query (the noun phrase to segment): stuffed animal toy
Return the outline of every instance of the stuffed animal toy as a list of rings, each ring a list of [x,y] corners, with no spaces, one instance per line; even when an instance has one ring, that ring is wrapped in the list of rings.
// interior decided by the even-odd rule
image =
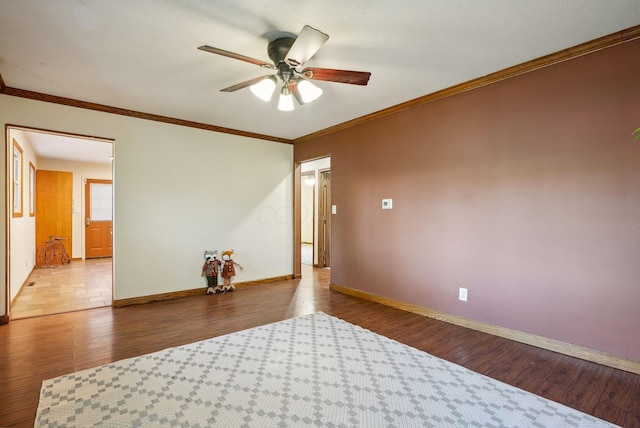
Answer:
[[[227,250],[222,253],[223,264],[221,276],[223,277],[223,292],[231,291],[235,291],[235,287],[232,283],[232,280],[235,275],[235,266],[237,266],[242,270],[244,270],[242,266],[233,260],[233,250]]]
[[[216,292],[221,291],[218,287],[218,279],[219,269],[221,265],[221,261],[217,259],[217,250],[213,251],[205,251],[204,254],[205,262],[202,268],[201,276],[205,276],[207,280],[207,294],[216,294]]]

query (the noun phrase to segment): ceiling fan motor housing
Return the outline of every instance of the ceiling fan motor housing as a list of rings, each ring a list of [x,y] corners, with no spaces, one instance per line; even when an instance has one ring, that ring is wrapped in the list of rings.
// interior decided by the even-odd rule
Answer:
[[[277,67],[281,62],[284,62],[284,60],[295,40],[295,39],[287,37],[279,38],[272,41],[268,44],[267,51],[269,57],[273,62]]]
[[[294,38],[284,37],[273,40],[269,43],[267,49],[268,55],[275,65],[278,71],[277,75],[281,78],[283,82],[288,83],[293,75],[293,67],[286,63],[285,59],[295,40]]]

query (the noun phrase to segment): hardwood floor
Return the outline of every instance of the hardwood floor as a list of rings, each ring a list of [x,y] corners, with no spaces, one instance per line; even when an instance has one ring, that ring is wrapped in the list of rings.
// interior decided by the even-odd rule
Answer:
[[[113,309],[109,307],[12,321],[9,325],[0,326],[0,393],[0,426],[24,427],[33,426],[42,380],[127,358],[317,311],[322,311],[486,375],[619,425],[629,427],[640,427],[640,376],[500,338],[330,291],[328,287],[329,271],[303,266],[303,279],[242,288],[235,292],[221,295],[205,295],[143,305]]]
[[[26,282],[29,286],[24,286],[11,306],[12,319],[16,319],[53,314],[108,306],[112,305],[112,258],[97,258],[95,259],[72,260],[69,264],[46,269],[34,269]]]

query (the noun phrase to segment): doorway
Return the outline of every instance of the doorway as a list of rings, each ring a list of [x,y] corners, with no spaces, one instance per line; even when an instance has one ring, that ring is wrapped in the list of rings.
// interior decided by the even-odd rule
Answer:
[[[9,318],[22,318],[112,305],[113,296],[113,266],[110,257],[96,263],[87,259],[85,239],[85,193],[84,182],[86,178],[112,181],[114,140],[11,125],[6,127],[7,153],[11,153],[13,142],[21,148],[21,155],[25,171],[21,196],[8,191],[7,200],[22,199],[25,208],[23,216],[9,216],[6,223],[8,254],[6,265],[7,276],[6,289]],[[39,241],[47,241],[51,235],[60,238],[72,262],[62,266],[52,266],[36,267],[36,255]],[[45,203],[42,197],[52,193],[48,190],[39,189],[39,185],[56,186],[56,177],[64,177],[68,192],[64,198],[64,209],[54,209],[50,201]],[[7,163],[7,182],[11,183],[12,165]],[[106,210],[111,214],[111,193]],[[20,309],[19,316],[13,309]],[[47,225],[46,230],[42,228],[43,223]]]
[[[331,185],[330,156],[300,163],[300,195],[298,201],[300,240],[300,262],[302,266],[309,265],[315,268],[330,268],[331,240]]]
[[[301,246],[301,263],[304,265],[314,266],[315,254],[314,248],[315,234],[315,205],[316,184],[315,171],[308,171],[301,174],[302,179],[301,192]]]

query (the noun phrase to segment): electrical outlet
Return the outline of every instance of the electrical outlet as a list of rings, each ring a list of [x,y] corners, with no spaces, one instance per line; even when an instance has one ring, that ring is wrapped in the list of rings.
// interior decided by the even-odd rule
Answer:
[[[459,300],[462,301],[467,301],[467,290],[468,289],[460,287],[462,288],[459,288]]]

